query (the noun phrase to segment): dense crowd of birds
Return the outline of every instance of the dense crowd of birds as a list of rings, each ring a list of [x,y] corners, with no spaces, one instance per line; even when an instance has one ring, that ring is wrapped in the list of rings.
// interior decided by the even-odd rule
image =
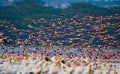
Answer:
[[[120,50],[116,49],[111,49],[106,47],[102,48],[82,48],[80,47],[74,48],[71,46],[67,46],[61,47],[57,46],[47,47],[12,47],[0,46],[0,54],[1,58],[5,59],[8,58],[14,58],[23,59],[24,56],[28,56],[29,55],[34,54],[35,58],[34,56],[35,60],[37,57],[42,57],[47,56],[51,58],[51,57],[56,56],[60,56],[60,57],[68,59],[68,60],[71,59],[78,57],[79,58],[84,57],[82,58],[88,57],[92,60],[90,61],[98,61],[98,60],[102,62],[104,61],[108,62],[106,61],[111,62],[120,62]]]
[[[120,50],[116,49],[111,49],[106,47],[102,48],[84,48],[78,47],[80,48],[74,48],[70,46],[61,47],[57,46],[49,47],[28,47],[18,47],[0,46],[0,51],[1,49],[0,56],[0,73],[5,74],[120,74]]]
[[[37,58],[36,61],[33,57],[35,56],[31,55],[29,56],[27,56],[22,59],[24,60],[20,60],[16,58],[12,58],[0,59],[0,63],[4,63],[2,64],[0,64],[0,67],[1,73],[6,74],[120,74],[120,64],[116,63],[117,64],[113,63],[115,64],[104,62],[98,62],[100,61],[94,62],[96,61],[90,62],[90,59],[86,57],[87,58],[79,58],[81,59],[76,58],[69,60],[56,56],[54,56],[51,58],[45,56],[41,59],[42,58]]]
[[[52,46],[70,46],[68,45],[77,46],[85,47],[90,46],[107,46],[111,47],[120,48],[120,15],[118,14],[113,15],[109,16],[86,16],[82,18],[78,18],[78,15],[75,14],[74,16],[70,18],[66,18],[64,14],[59,17],[60,18],[48,19],[50,20],[43,18],[38,19],[32,18],[26,18],[21,21],[19,20],[15,20],[13,24],[12,22],[5,20],[0,20],[0,43],[6,42],[6,44],[23,45],[31,45]]]

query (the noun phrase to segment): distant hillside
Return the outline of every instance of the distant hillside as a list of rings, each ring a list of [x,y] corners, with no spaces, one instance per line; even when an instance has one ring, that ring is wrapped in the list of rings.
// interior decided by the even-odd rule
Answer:
[[[70,3],[83,2],[91,3],[97,6],[103,7],[116,6],[120,6],[120,0],[42,0],[44,1],[46,6],[51,6],[57,8],[66,8],[72,4]]]
[[[63,9],[64,13],[65,13],[69,16],[73,14],[76,14],[82,17],[83,15],[83,17],[87,15],[91,15],[98,16],[96,15],[100,16],[99,15],[103,16],[115,14],[117,13],[120,14],[120,7],[111,7],[109,8],[99,7],[95,5],[93,5],[89,3],[79,2],[81,3],[72,3],[71,6],[65,9]]]
[[[39,3],[41,1],[45,3],[44,5],[47,6],[51,6],[57,8],[66,8],[72,4],[70,3],[81,2],[86,2],[91,3],[98,6],[103,7],[116,6],[120,6],[120,0],[33,0],[34,2]],[[27,1],[25,0],[0,0],[0,6],[10,6],[15,5],[15,3],[23,1]],[[28,0],[30,1],[32,0]]]
[[[78,14],[81,17],[83,17],[87,15],[96,15],[94,16],[101,15],[103,16],[115,14],[117,13],[120,14],[120,7],[116,7],[106,8],[96,6],[89,3],[72,3],[72,5],[65,9],[56,9],[52,7],[47,7],[45,6],[40,2],[38,6],[35,2],[31,2],[35,0],[25,0],[27,1],[17,3],[16,6],[2,7],[0,7],[0,19],[4,19],[13,20],[19,19],[20,20],[27,17],[37,18],[41,18],[44,17],[49,19],[50,18],[60,17],[62,15],[60,14],[65,14],[65,17],[70,17],[74,15],[74,14]]]
[[[52,7],[46,7],[41,4],[42,5],[38,5],[32,2],[34,0],[29,1],[31,0],[25,0],[27,1],[17,3],[16,6],[1,7],[0,8],[0,19],[8,19],[13,20],[18,19],[22,19],[26,17],[34,17],[35,18],[40,17],[38,18],[43,17],[44,17],[48,18],[52,16],[52,17],[56,17],[56,15],[58,15],[62,12],[60,10],[56,9],[55,9]]]

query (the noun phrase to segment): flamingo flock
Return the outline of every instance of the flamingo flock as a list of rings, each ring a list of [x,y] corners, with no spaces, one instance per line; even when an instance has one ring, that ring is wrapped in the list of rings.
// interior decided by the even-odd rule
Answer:
[[[80,19],[76,13],[73,17],[69,18],[67,18],[64,16],[58,18],[50,19],[41,18],[37,19],[31,18],[24,18],[23,21],[17,20],[11,22],[7,20],[0,20],[0,74],[120,74],[120,21],[120,15],[118,14],[113,15],[109,16],[86,16]],[[41,46],[42,46],[46,48],[40,48],[36,45]],[[10,44],[14,45],[12,46],[6,46]]]
[[[21,20],[22,21],[18,20],[11,21],[3,19],[4,20],[0,20],[0,44],[15,45],[23,45],[34,46],[38,45],[45,46],[76,46],[87,47],[91,46],[95,47],[102,46],[104,47],[105,46],[112,48],[120,48],[120,27],[120,14],[116,14],[107,16],[86,16],[82,18],[78,18],[80,17],[76,14],[72,16],[74,17],[68,18],[65,17],[65,16],[53,18],[53,19],[40,18],[34,19],[36,18],[27,18],[27,17]]]

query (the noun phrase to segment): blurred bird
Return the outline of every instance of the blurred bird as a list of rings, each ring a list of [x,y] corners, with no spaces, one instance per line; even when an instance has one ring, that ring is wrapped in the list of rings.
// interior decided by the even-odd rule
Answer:
[[[1,38],[3,39],[0,39],[0,44],[5,43],[3,42],[7,42],[7,40],[5,38]]]

